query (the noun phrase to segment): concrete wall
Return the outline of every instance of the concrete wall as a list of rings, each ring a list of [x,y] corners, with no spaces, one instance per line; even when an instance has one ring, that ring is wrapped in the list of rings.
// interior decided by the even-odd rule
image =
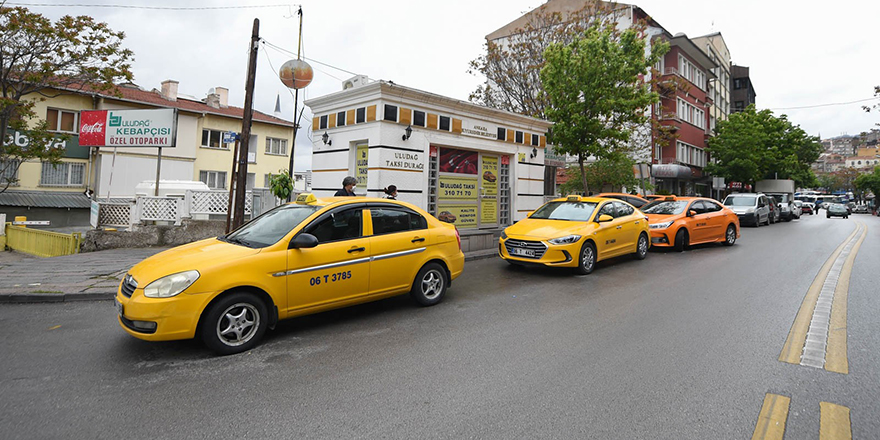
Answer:
[[[225,234],[225,220],[184,220],[181,226],[155,225],[136,226],[132,231],[117,231],[95,230],[88,231],[83,238],[81,252],[89,252],[101,250],[120,248],[134,248],[160,246],[176,246]]]

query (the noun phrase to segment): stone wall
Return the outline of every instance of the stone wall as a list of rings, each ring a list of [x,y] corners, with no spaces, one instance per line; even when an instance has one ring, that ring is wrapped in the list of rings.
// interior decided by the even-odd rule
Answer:
[[[219,236],[225,234],[225,220],[192,220],[184,219],[181,226],[167,225],[136,225],[132,230],[124,231],[90,230],[84,236],[80,252],[89,252],[101,250],[120,248],[136,248],[158,246],[176,246],[207,238]]]

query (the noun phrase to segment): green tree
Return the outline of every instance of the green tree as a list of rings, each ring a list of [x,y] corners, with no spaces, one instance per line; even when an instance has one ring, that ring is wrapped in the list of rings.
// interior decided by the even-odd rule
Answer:
[[[269,184],[272,194],[277,198],[283,201],[288,200],[294,188],[288,169],[281,169],[278,174],[271,174],[269,178]]]
[[[706,165],[707,173],[723,177],[727,180],[753,184],[758,180],[768,178],[791,179],[801,186],[814,184],[815,178],[810,166],[824,150],[816,137],[810,136],[798,126],[792,124],[785,115],[776,118],[770,110],[757,111],[754,105],[750,105],[744,111],[731,114],[728,120],[718,122],[715,136],[709,139],[708,149],[714,162]]]
[[[878,200],[877,198],[880,193],[880,167],[875,167],[873,172],[859,175],[854,182],[855,187],[860,190],[863,194],[869,191],[874,194],[874,202],[876,206]]]
[[[626,191],[630,191],[639,187],[639,179],[635,178],[634,169],[635,161],[626,156],[619,156],[600,160],[585,166],[587,186],[599,190],[607,186],[614,188],[615,192],[622,188]],[[581,193],[587,194],[584,190],[583,178],[579,167],[570,167],[566,169],[567,182],[560,186],[560,190],[563,195]]]
[[[558,151],[576,156],[585,192],[589,190],[584,165],[586,158],[593,156],[600,160],[614,158],[626,153],[635,127],[648,125],[650,119],[649,106],[659,101],[659,96],[644,79],[652,67],[669,48],[667,43],[657,42],[646,55],[646,43],[637,30],[632,28],[619,32],[611,25],[591,28],[569,44],[552,43],[545,52],[546,64],[540,73],[549,104],[545,114],[554,124],[549,139]]]
[[[5,176],[5,182],[0,182],[0,193],[7,189],[22,162],[32,159],[59,162],[63,149],[45,147],[54,136],[34,111],[36,101],[86,89],[97,91],[112,92],[116,81],[131,81],[133,77],[129,64],[133,55],[131,51],[122,47],[123,33],[111,30],[106,23],[100,23],[87,16],[64,16],[53,23],[50,19],[21,7],[0,7],[0,106],[0,158],[0,175]],[[30,140],[25,147],[9,140],[13,131],[22,133]]]

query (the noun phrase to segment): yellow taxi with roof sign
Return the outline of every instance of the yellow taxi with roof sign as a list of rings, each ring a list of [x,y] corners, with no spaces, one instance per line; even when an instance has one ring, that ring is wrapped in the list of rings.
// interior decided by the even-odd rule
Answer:
[[[280,320],[381,299],[409,292],[415,302],[425,307],[441,302],[452,281],[462,273],[464,260],[458,232],[454,226],[440,221],[416,206],[396,200],[355,197],[316,198],[313,194],[300,194],[294,202],[273,209],[225,236],[203,240],[171,249],[148,258],[131,268],[120,284],[116,298],[118,320],[122,328],[131,335],[144,340],[159,341],[198,337],[217,354],[230,354],[245,351],[255,346],[267,330]]]
[[[650,245],[647,219],[640,211],[629,204],[620,200],[594,197],[583,197],[574,195],[550,201],[533,212],[526,218],[506,228],[499,239],[499,255],[511,264],[522,265],[536,264],[552,267],[571,267],[583,275],[593,272],[596,262],[632,253],[639,259],[645,259]]]

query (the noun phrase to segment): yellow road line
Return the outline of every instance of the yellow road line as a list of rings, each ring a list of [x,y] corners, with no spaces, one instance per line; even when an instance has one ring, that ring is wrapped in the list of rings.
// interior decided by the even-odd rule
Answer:
[[[823,265],[808,290],[788,335],[778,360],[782,362],[794,364],[800,364],[807,333],[809,328],[815,306],[825,280],[835,260],[847,243],[854,237],[858,230],[858,226],[836,249]]]
[[[849,282],[854,262],[860,246],[867,236],[867,226],[859,222],[863,227],[861,236],[852,249],[842,268],[834,296],[827,340],[825,370],[848,375],[847,338],[847,302]]]
[[[791,398],[776,394],[766,393],[753,435],[751,440],[782,440],[784,435],[785,427]]]
[[[852,440],[850,413],[850,409],[844,406],[834,404],[827,402],[820,402],[820,440]]]

